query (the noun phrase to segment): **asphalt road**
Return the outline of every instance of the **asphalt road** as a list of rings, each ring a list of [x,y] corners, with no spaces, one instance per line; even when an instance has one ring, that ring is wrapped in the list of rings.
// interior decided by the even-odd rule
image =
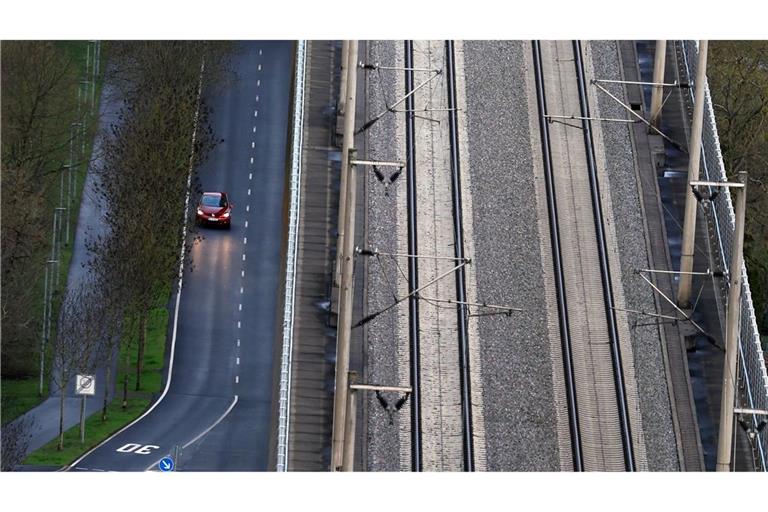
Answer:
[[[177,446],[182,447],[176,470],[223,471],[266,470],[268,465],[273,379],[273,353],[275,345],[281,279],[285,169],[294,44],[290,42],[244,42],[232,61],[238,79],[203,95],[213,108],[212,122],[216,136],[224,139],[199,170],[204,191],[227,191],[233,204],[232,229],[203,229],[204,240],[192,248],[193,270],[185,269],[179,308],[178,326],[168,392],[151,412],[76,463],[73,470],[137,471],[156,468],[157,462]]]

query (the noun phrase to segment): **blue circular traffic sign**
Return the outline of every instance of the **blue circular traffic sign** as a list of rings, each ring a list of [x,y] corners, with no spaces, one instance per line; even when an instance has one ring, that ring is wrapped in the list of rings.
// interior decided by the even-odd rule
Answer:
[[[170,457],[165,457],[159,462],[158,466],[161,472],[166,472],[173,471],[174,469],[174,462],[172,458]]]

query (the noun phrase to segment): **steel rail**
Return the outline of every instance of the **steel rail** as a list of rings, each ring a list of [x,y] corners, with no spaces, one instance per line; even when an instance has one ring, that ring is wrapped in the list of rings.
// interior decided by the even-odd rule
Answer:
[[[550,241],[552,246],[553,268],[555,280],[561,343],[563,354],[563,363],[565,378],[566,398],[568,405],[568,413],[574,471],[584,471],[584,466],[579,422],[573,357],[571,346],[564,273],[562,263],[562,251],[560,243],[556,196],[554,188],[554,175],[552,167],[549,128],[549,124],[546,117],[547,113],[546,99],[543,76],[540,45],[538,41],[532,41],[533,60],[539,117],[539,124],[547,201]]]
[[[411,463],[412,471],[422,471],[421,414],[420,375],[419,318],[419,302],[417,296],[413,292],[418,289],[418,258],[408,258],[409,320],[409,328],[411,396]],[[408,254],[416,255],[418,251],[416,218],[417,214],[415,153],[415,132],[414,95],[410,94],[414,89],[413,54],[413,42],[407,39],[404,44],[406,109],[405,117],[406,123],[406,172],[408,239]]]
[[[465,267],[461,265],[455,273],[456,283],[458,339],[459,345],[460,381],[460,387],[463,433],[462,431],[464,471],[474,471],[474,447],[473,438],[469,347],[467,330],[468,326]],[[454,248],[455,258],[460,261],[464,261],[463,225],[458,131],[454,44],[452,40],[447,40],[445,44],[446,62],[446,75],[449,116],[449,128],[454,236]]]
[[[618,331],[610,270],[602,209],[592,133],[591,128],[591,122],[587,119],[583,119],[582,124],[594,217],[604,301],[606,306],[606,317],[609,335],[614,379],[617,400],[626,470],[635,472],[635,465],[630,426]],[[574,39],[573,43],[574,63],[576,70],[581,115],[586,118],[590,118],[590,114],[586,90],[586,82],[580,41]]]

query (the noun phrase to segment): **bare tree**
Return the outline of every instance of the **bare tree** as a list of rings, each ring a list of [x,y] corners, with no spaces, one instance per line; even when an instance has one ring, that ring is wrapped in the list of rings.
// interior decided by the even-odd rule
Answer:
[[[104,303],[92,282],[84,281],[78,287],[68,291],[62,303],[58,334],[53,344],[54,364],[52,381],[60,394],[60,412],[58,449],[62,451],[64,444],[64,407],[68,387],[77,373],[90,374],[95,371],[99,349],[107,333],[107,326],[103,323],[104,313]]]
[[[2,99],[1,105],[2,141],[2,197],[0,202],[3,226],[1,260],[3,290],[6,297],[12,296],[14,301],[3,301],[0,313],[3,343],[2,370],[4,377],[25,377],[34,374],[39,359],[37,345],[38,309],[34,306],[40,299],[37,288],[29,284],[40,282],[50,230],[51,204],[46,202],[46,189],[59,184],[54,175],[63,171],[70,143],[70,123],[78,118],[73,98],[76,94],[77,69],[68,53],[55,43],[43,41],[4,41],[0,47],[2,54]]]
[[[13,471],[15,467],[23,462],[27,454],[27,450],[32,430],[34,426],[34,421],[25,417],[22,417],[3,426],[0,430],[1,445],[0,452],[0,471]]]
[[[708,76],[715,108],[719,135],[726,169],[730,176],[742,170],[749,171],[749,187],[745,241],[745,258],[749,273],[758,319],[762,329],[768,328],[768,218],[764,213],[768,208],[768,41],[716,41],[709,46],[711,54],[708,67]]]

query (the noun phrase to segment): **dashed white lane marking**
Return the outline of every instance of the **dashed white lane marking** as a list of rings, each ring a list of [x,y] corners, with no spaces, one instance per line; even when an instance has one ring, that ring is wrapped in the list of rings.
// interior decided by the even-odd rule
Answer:
[[[256,83],[257,87],[260,86],[260,80],[261,79],[257,80],[257,85]]]
[[[246,219],[245,224],[245,228],[248,228],[248,222]]]
[[[260,48],[259,53],[259,55],[262,55],[262,51]]]
[[[257,132],[256,131],[256,127],[254,125],[253,129],[253,133]]]
[[[246,205],[246,212],[250,212],[249,211],[250,206],[248,205]]]
[[[258,110],[256,110],[255,113],[254,117],[258,117]]]
[[[245,271],[243,270],[241,270],[241,277],[244,277]]]
[[[259,95],[256,95],[255,100],[257,103],[259,100]]]
[[[239,311],[242,311],[242,304],[239,304],[239,309],[238,307]]]
[[[243,242],[245,244],[247,244],[247,237],[244,237]]]
[[[237,328],[240,329],[241,327],[241,323],[239,320],[237,323]]]
[[[242,256],[242,260],[244,261],[246,260],[246,256],[244,253]]]
[[[252,173],[249,173],[249,180],[252,180]]]
[[[241,285],[240,289],[240,293],[243,294],[244,289]]]
[[[237,347],[240,347],[240,339],[237,339]]]
[[[236,376],[235,381],[236,384],[240,383],[239,382],[239,376]]]
[[[251,193],[251,189],[248,189],[248,194],[250,197]]]
[[[238,356],[236,359],[236,364],[239,365],[240,363],[240,359]]]
[[[252,157],[250,157],[250,163],[253,164],[254,162],[254,158]]]
[[[252,148],[255,148],[255,141],[252,141]]]
[[[260,63],[258,66],[258,70],[259,72],[262,68],[262,66]]]

